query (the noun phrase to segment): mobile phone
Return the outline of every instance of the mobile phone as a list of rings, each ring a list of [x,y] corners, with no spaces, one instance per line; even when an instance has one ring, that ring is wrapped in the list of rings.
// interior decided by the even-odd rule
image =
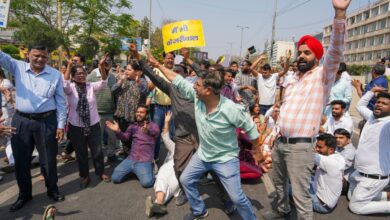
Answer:
[[[254,46],[252,46],[248,48],[249,53],[252,54],[256,53],[256,50]]]

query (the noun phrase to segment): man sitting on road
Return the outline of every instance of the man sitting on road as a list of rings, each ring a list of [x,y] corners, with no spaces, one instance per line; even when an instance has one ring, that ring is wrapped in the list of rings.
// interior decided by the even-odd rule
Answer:
[[[350,175],[354,172],[354,168],[353,168],[356,151],[356,149],[353,145],[351,141],[351,135],[347,130],[340,128],[336,130],[335,129],[334,135],[336,138],[337,145],[336,152],[338,152],[345,160],[344,176],[343,181],[343,192],[348,190],[349,185],[348,180]]]
[[[342,180],[342,176],[344,169],[345,165],[345,161],[343,157],[339,154],[335,153],[337,144],[336,143],[336,139],[333,135],[329,134],[322,134],[317,137],[316,152],[314,162],[317,167],[314,178],[314,180],[310,185],[310,193],[312,198],[313,206],[313,211],[320,213],[330,213],[336,205],[339,198],[341,194],[343,181]]]
[[[116,133],[118,139],[125,141],[132,139],[132,146],[128,158],[124,160],[115,168],[111,178],[114,183],[121,183],[128,174],[133,172],[138,178],[142,186],[146,188],[152,187],[154,182],[153,167],[154,146],[157,138],[160,133],[160,129],[156,123],[148,121],[147,107],[143,105],[139,105],[137,108],[135,113],[136,123],[129,126],[125,132],[122,133],[117,122],[106,121],[106,125],[108,128]]]
[[[367,122],[363,128],[356,153],[355,164],[356,171],[350,176],[350,188],[348,194],[350,200],[349,207],[351,211],[357,214],[390,213],[390,192],[384,192],[384,188],[389,185],[390,163],[390,95],[385,88],[375,86],[362,97],[358,103],[356,109]],[[367,106],[370,101],[378,93],[373,111]]]

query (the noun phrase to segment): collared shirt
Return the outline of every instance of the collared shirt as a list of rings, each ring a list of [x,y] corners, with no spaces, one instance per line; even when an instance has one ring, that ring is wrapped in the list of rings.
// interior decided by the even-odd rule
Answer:
[[[235,98],[233,89],[231,85],[229,84],[225,84],[221,89],[220,94],[225,97],[233,101],[235,101]]]
[[[281,135],[289,137],[313,137],[318,134],[322,112],[325,105],[328,99],[331,87],[335,80],[336,74],[343,56],[343,52],[345,29],[345,20],[335,20],[333,26],[333,32],[331,38],[329,47],[325,56],[323,67],[318,67],[306,73],[300,78],[298,77],[297,72],[294,76],[294,79],[290,80],[286,86],[278,120],[278,125],[281,131]]]
[[[353,132],[353,123],[352,119],[349,115],[349,114],[344,113],[344,114],[337,122],[335,119],[332,115],[328,118],[326,122],[323,126],[323,127],[325,130],[325,132],[333,135],[335,130],[339,129],[340,128],[346,129],[352,136]]]
[[[347,181],[349,176],[349,175],[353,173],[354,169],[353,167],[354,163],[355,156],[356,152],[356,149],[351,142],[349,144],[343,147],[337,147],[336,150],[345,160],[344,177]]]
[[[331,102],[336,100],[340,100],[346,103],[347,105],[351,103],[352,99],[352,86],[351,82],[346,81],[345,79],[341,78],[335,82],[331,89],[329,100],[328,104],[329,103],[332,103]],[[332,111],[332,106],[329,104],[326,107],[325,114],[326,116],[330,116]]]
[[[335,207],[339,198],[341,194],[343,182],[342,177],[345,165],[345,161],[343,157],[339,154],[332,154],[328,156],[321,155],[316,152],[314,161],[317,166],[317,169],[315,173],[314,180],[314,190],[318,198],[331,208]]]
[[[155,88],[155,93],[154,98],[156,103],[160,105],[171,105],[171,101],[168,95],[166,94],[158,88]],[[168,82],[170,81],[165,77],[165,76],[159,69],[155,68],[154,70],[157,75],[161,77]]]
[[[245,112],[243,107],[222,96],[221,95],[220,100],[215,112],[208,114],[204,102],[197,98],[192,84],[179,75],[178,74],[172,82],[179,90],[184,95],[191,101],[193,101],[195,106],[195,118],[199,136],[199,148],[197,152],[201,160],[207,162],[212,162],[223,163],[238,157],[239,150],[236,133],[236,128],[242,128],[248,135],[251,140],[257,139],[259,135],[256,127],[254,123],[250,118],[249,114]]]
[[[389,90],[388,83],[386,76],[382,75],[374,79],[368,84],[366,86],[364,90],[363,95],[367,93],[369,91],[375,86],[379,86]],[[372,97],[372,98],[368,104],[368,108],[373,111],[376,100],[376,97]]]
[[[153,122],[148,122],[147,129],[146,133],[142,131],[143,124],[135,123],[129,126],[125,132],[121,132],[117,133],[117,138],[123,141],[132,140],[132,145],[129,156],[129,159],[139,162],[152,162],[154,155],[154,149],[157,137],[160,133],[160,130],[157,124]]]
[[[390,133],[389,128],[390,116],[379,118],[375,118],[372,111],[366,106],[374,96],[374,92],[368,91],[359,101],[356,108],[363,118],[367,121],[362,130],[359,141],[358,147],[356,152],[355,165],[355,169],[360,172],[367,174],[380,175],[384,176],[390,174],[390,143],[389,139]]]
[[[64,128],[66,120],[66,102],[63,87],[63,81],[59,71],[45,64],[43,71],[37,74],[32,71],[29,63],[11,58],[8,54],[0,51],[0,65],[14,76],[16,91],[16,109],[21,112],[26,113],[41,113],[53,110],[57,110],[57,118],[58,124],[57,128]]]
[[[76,85],[73,81],[71,84],[70,80],[64,80],[64,90],[67,97],[67,102],[69,109],[69,113],[68,117],[69,123],[74,126],[81,127],[85,127],[81,120],[77,111],[77,107],[79,99],[79,96],[76,87]],[[96,92],[105,89],[107,86],[107,80],[102,80],[98,82],[88,83],[86,85],[87,94],[88,106],[89,104],[90,120],[91,126],[94,125],[100,121],[100,119],[97,108],[96,101]]]

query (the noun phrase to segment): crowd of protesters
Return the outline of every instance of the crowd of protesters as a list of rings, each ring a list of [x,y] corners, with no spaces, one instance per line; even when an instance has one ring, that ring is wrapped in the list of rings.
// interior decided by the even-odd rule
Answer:
[[[350,1],[333,0],[335,15],[329,47],[325,54],[321,42],[308,34],[299,40],[297,57],[292,57],[290,50],[280,60],[280,67],[276,69],[266,62],[267,57],[262,54],[251,62],[249,55],[241,62],[231,62],[228,68],[220,64],[210,65],[206,60],[199,64],[190,59],[190,49],[182,48],[179,52],[184,61],[175,65],[175,52],[163,53],[163,65],[145,49],[146,59],[139,54],[134,44],[129,44],[129,55],[126,66],[113,66],[112,60],[105,54],[89,72],[84,65],[85,58],[76,54],[59,71],[47,65],[48,51],[44,44],[29,47],[28,62],[16,60],[0,51],[0,65],[13,76],[16,95],[12,97],[13,84],[0,72],[2,115],[0,130],[9,165],[14,167],[19,193],[17,200],[10,208],[11,212],[17,211],[32,199],[31,160],[35,148],[38,153],[39,162],[48,197],[55,201],[65,200],[57,185],[57,168],[58,142],[65,146],[61,155],[64,161],[77,160],[80,179],[80,188],[86,188],[90,183],[88,159],[90,153],[96,175],[104,182],[122,183],[130,173],[134,173],[143,188],[154,187],[154,194],[146,198],[145,207],[147,217],[167,214],[166,204],[173,196],[177,206],[183,206],[188,200],[191,210],[183,219],[200,219],[208,216],[208,211],[198,191],[198,185],[214,182],[225,213],[229,215],[237,211],[243,219],[257,219],[252,206],[241,187],[241,179],[258,179],[269,172],[276,191],[274,209],[264,213],[263,219],[287,218],[291,211],[289,199],[292,199],[299,219],[313,219],[313,212],[331,213],[343,192],[349,197],[349,209],[356,214],[390,213],[390,193],[383,190],[389,185],[390,163],[390,99],[388,83],[385,62],[380,62],[372,68],[372,81],[364,87],[361,82],[351,79],[346,64],[342,62],[345,32],[345,15]],[[354,124],[348,111],[355,107],[363,118],[358,146],[353,146]],[[110,176],[104,169],[105,161],[118,164]],[[356,106],[351,106],[353,87],[361,98]],[[160,147],[165,146],[168,153],[163,160]],[[156,166],[159,160],[163,161],[161,167]]]

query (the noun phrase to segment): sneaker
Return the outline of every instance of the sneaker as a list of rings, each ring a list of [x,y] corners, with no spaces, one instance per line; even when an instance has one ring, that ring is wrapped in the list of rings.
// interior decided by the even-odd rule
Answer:
[[[196,220],[206,218],[208,215],[209,214],[207,210],[205,210],[202,214],[198,215],[194,215],[192,212],[187,214],[187,215],[184,216],[183,220]]]
[[[145,213],[149,219],[150,218],[155,214],[158,214],[163,215],[168,213],[166,207],[164,205],[160,204],[153,203],[151,196],[148,196],[146,199],[145,203],[146,211],[145,209]]]
[[[286,219],[284,218],[288,217],[288,214],[283,213],[273,210],[271,211],[267,211],[262,215],[265,220],[282,219]]]
[[[1,170],[6,173],[13,173],[15,170],[15,166],[13,165],[8,165],[10,166],[3,167]]]
[[[223,209],[226,214],[229,215],[233,214],[236,210],[236,206],[234,204],[230,199],[229,201],[225,201],[223,204]]]
[[[176,206],[181,206],[185,204],[188,200],[184,192],[181,190],[178,196],[176,197],[175,202]]]

